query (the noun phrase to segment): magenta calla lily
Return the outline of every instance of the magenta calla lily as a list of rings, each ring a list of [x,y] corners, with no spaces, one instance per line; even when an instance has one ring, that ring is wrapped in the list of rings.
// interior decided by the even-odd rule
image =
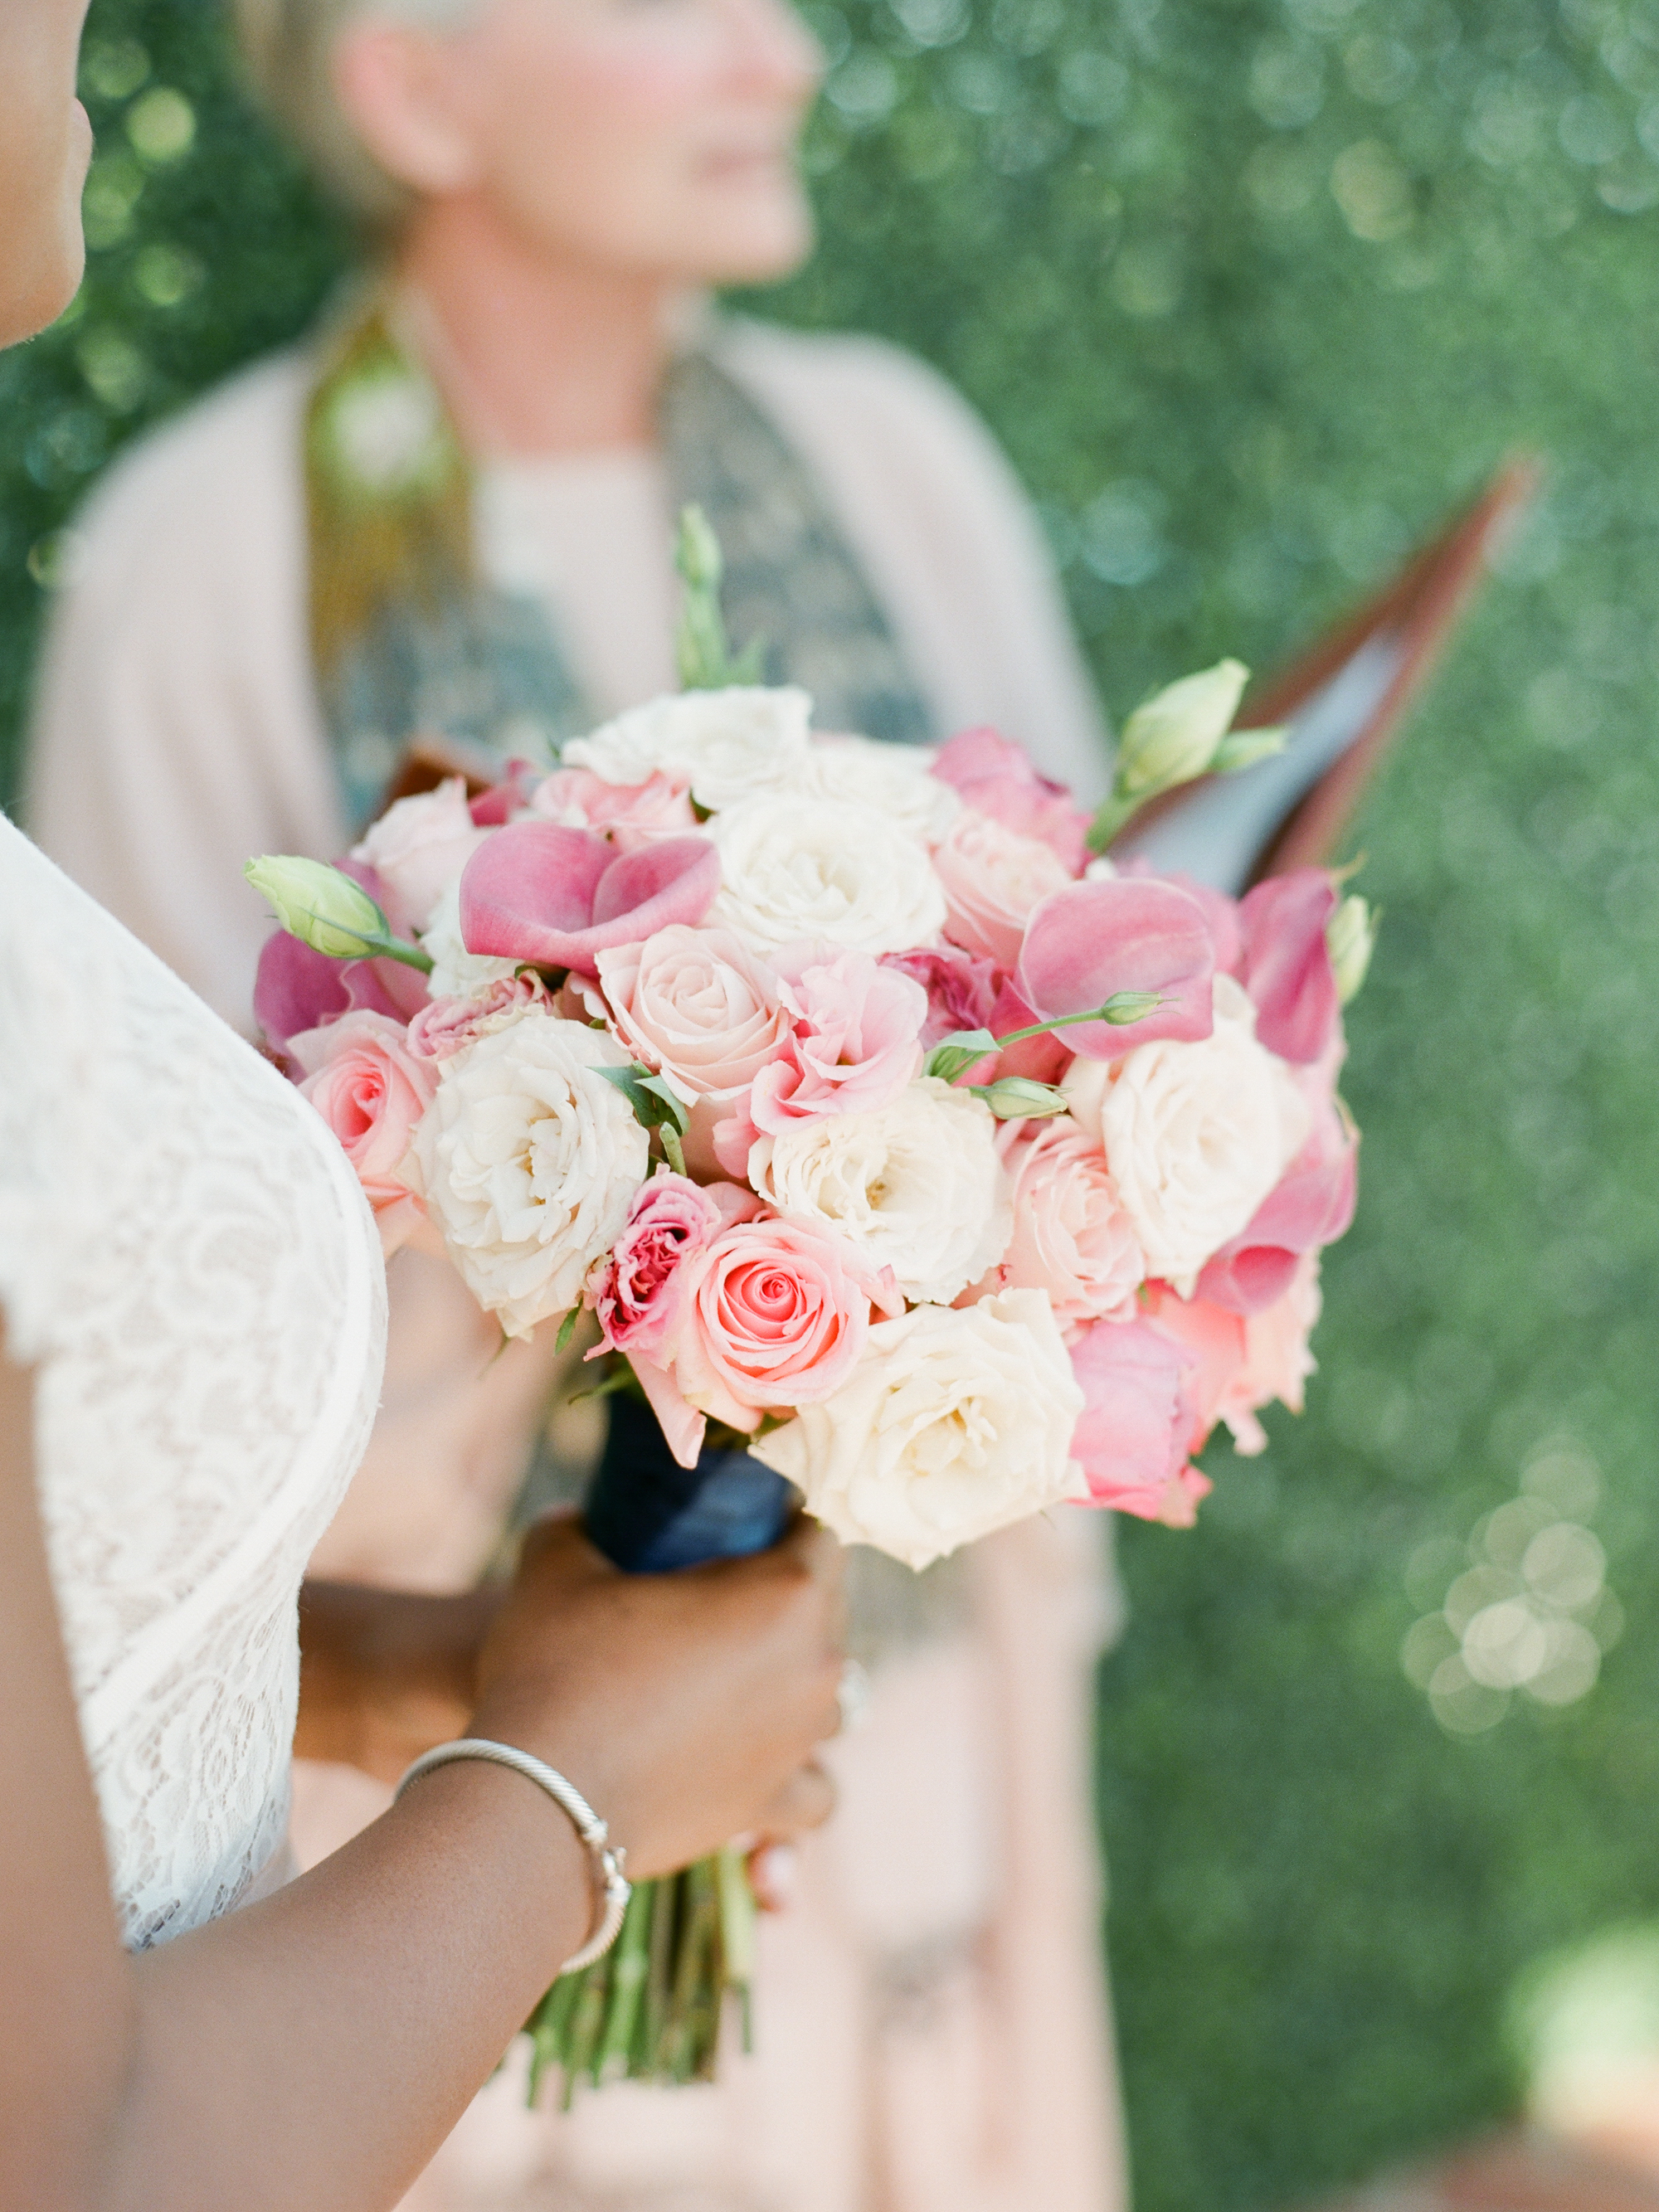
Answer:
[[[1019,996],[1044,1019],[1082,1013],[1122,993],[1156,993],[1165,1001],[1138,1022],[1117,1027],[1102,1022],[1079,1024],[1064,1031],[1065,1046],[1085,1058],[1114,1060],[1139,1044],[1158,1039],[1200,1040],[1212,1033],[1212,987],[1216,966],[1213,935],[1201,903],[1189,894],[1164,881],[1121,877],[1070,884],[1040,901],[1029,918],[1014,980]]]
[[[595,975],[599,952],[645,939],[672,924],[694,925],[703,919],[720,887],[720,859],[713,842],[702,836],[666,837],[622,855],[600,836],[541,821],[520,821],[499,830],[475,853],[461,879],[460,915],[462,939],[471,952]]]
[[[1338,900],[1328,872],[1309,867],[1266,879],[1246,896],[1238,910],[1243,944],[1240,978],[1258,1009],[1257,1036],[1267,1048],[1286,1060],[1304,1065],[1320,1060],[1333,1036],[1340,1007],[1325,933]]]

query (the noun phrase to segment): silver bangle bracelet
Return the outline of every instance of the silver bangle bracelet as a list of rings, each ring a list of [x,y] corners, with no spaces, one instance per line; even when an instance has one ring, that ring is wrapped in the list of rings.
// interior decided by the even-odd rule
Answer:
[[[610,1846],[607,1826],[582,1796],[561,1773],[534,1756],[512,1746],[485,1739],[465,1738],[440,1744],[414,1760],[398,1781],[395,1796],[399,1798],[412,1782],[442,1765],[462,1759],[477,1759],[504,1766],[525,1776],[553,1799],[570,1820],[591,1856],[599,1906],[598,1922],[586,1942],[558,1968],[559,1976],[580,1971],[600,1959],[616,1941],[632,1893],[623,1870],[626,1850]]]

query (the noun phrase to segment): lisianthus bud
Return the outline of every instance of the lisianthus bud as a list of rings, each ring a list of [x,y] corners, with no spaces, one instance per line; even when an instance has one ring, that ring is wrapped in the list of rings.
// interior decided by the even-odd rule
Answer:
[[[1340,902],[1327,924],[1326,939],[1340,1004],[1346,1005],[1358,994],[1364,981],[1376,942],[1381,915],[1362,896],[1352,894]]]
[[[247,881],[268,901],[283,927],[319,952],[337,958],[356,958],[384,949],[391,937],[387,917],[374,900],[356,882],[336,867],[302,857],[266,855],[249,860],[243,870]]]
[[[1226,658],[1212,668],[1176,682],[1153,696],[1127,719],[1119,745],[1116,787],[1125,796],[1146,797],[1197,777],[1207,770],[1234,718],[1249,672],[1243,663]]]
[[[975,1095],[981,1098],[999,1121],[1048,1118],[1067,1111],[1067,1100],[1057,1087],[1023,1078],[1009,1076],[997,1079],[991,1085],[975,1088]]]

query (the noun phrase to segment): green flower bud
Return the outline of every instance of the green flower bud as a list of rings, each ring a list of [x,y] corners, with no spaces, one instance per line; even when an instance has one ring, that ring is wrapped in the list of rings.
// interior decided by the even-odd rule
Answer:
[[[298,856],[261,856],[245,864],[245,878],[270,903],[283,927],[319,952],[336,958],[356,958],[386,949],[390,938],[388,919],[373,898],[357,883],[335,867]]]
[[[1100,1010],[1100,1016],[1107,1024],[1116,1026],[1130,1025],[1147,1017],[1165,1002],[1164,994],[1126,991],[1114,994]]]
[[[1376,942],[1381,915],[1363,896],[1350,895],[1341,901],[1327,923],[1327,942],[1340,1003],[1345,1006],[1358,994],[1364,981]]]
[[[975,1095],[981,1098],[999,1120],[1051,1117],[1067,1111],[1067,1102],[1062,1091],[1052,1085],[1018,1077],[1001,1077],[988,1086],[975,1087]]]
[[[1181,679],[1156,694],[1128,717],[1119,744],[1115,788],[1123,797],[1144,799],[1206,774],[1233,720],[1249,672],[1243,663],[1227,658],[1210,669]]]

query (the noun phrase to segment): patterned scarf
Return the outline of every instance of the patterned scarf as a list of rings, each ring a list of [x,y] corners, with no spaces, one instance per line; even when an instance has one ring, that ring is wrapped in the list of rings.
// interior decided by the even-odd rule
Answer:
[[[435,386],[397,336],[386,293],[377,289],[334,335],[310,398],[306,419],[311,635],[319,691],[349,821],[362,823],[375,812],[403,749],[414,736],[440,737],[489,769],[516,755],[546,760],[597,721],[545,606],[493,588],[478,575],[472,542],[472,471]],[[898,742],[927,743],[936,735],[928,709],[874,592],[817,478],[762,410],[707,351],[695,348],[676,355],[663,381],[659,427],[674,510],[696,501],[711,522],[724,550],[723,607],[732,639],[763,642],[767,683],[799,682],[815,696],[817,724]]]

